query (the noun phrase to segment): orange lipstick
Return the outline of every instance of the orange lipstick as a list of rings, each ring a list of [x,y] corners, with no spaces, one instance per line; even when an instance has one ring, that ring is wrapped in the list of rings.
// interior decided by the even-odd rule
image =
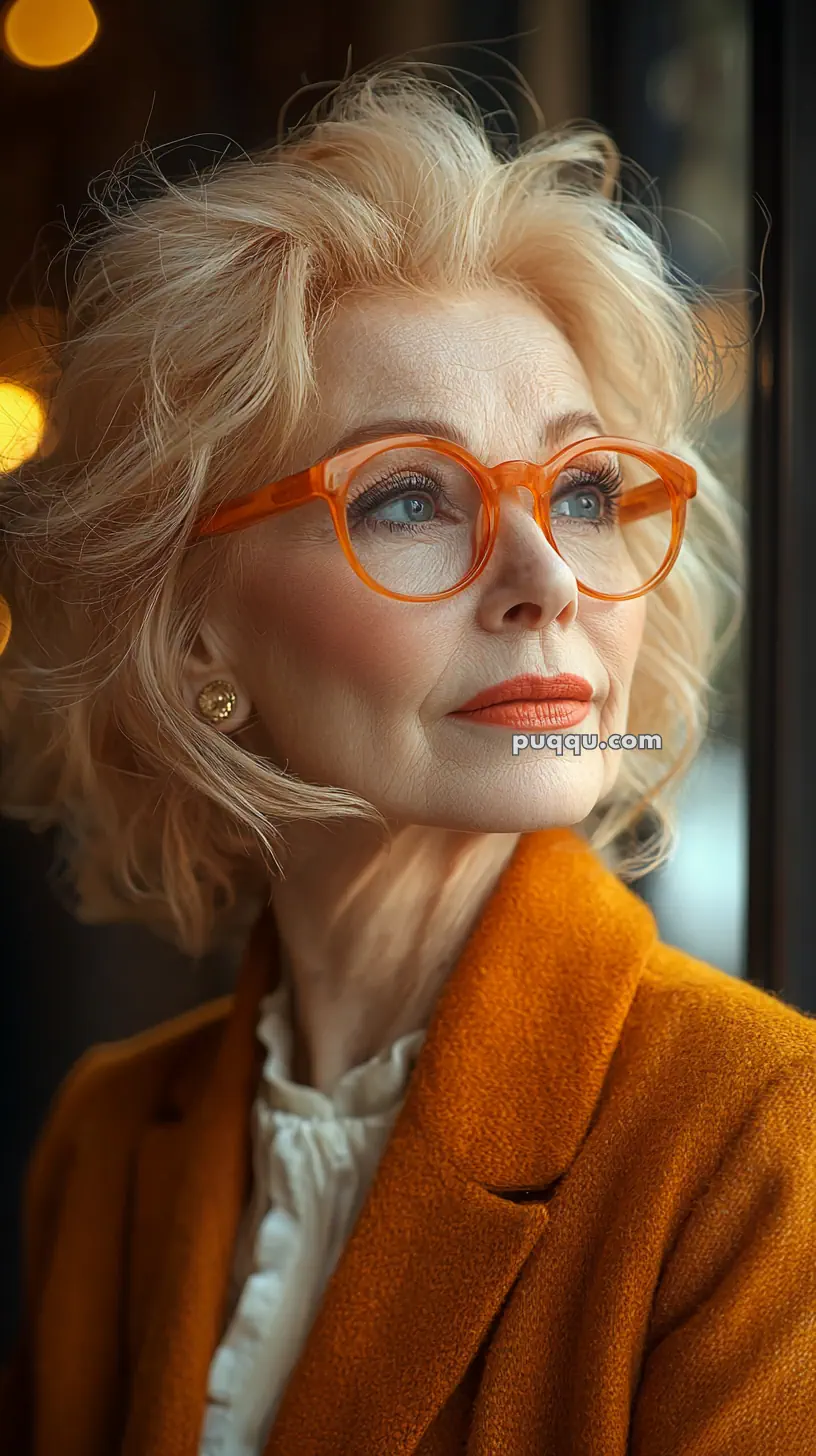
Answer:
[[[591,709],[592,687],[586,679],[570,674],[547,678],[525,673],[482,691],[449,715],[464,720],[496,724],[534,731],[538,729],[554,731],[573,727],[585,719]]]

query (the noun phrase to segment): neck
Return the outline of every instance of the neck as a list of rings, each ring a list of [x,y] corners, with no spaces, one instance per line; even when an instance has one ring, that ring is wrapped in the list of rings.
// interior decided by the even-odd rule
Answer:
[[[283,878],[274,882],[271,898],[278,932],[283,972],[293,991],[293,1078],[327,1092],[344,1072],[386,1048],[398,1037],[426,1026],[435,1001],[517,843],[517,833],[470,833],[416,826],[398,828],[385,846],[375,825],[352,823],[327,829],[313,825],[297,826],[289,833]]]

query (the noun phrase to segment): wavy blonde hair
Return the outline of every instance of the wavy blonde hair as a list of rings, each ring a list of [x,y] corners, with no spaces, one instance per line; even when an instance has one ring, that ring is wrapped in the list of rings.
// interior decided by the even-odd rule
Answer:
[[[701,334],[688,288],[673,277],[660,245],[623,208],[616,150],[605,133],[586,127],[547,132],[502,153],[468,94],[399,62],[354,73],[272,146],[175,185],[160,175],[156,193],[136,202],[117,173],[97,204],[104,218],[83,237],[50,413],[55,449],[2,479],[0,587],[14,614],[11,642],[0,664],[0,809],[39,830],[60,826],[63,879],[81,921],[142,920],[195,956],[211,949],[255,904],[279,866],[288,822],[381,816],[373,806],[339,787],[304,783],[198,719],[181,696],[182,665],[196,637],[210,592],[229,562],[230,541],[185,549],[196,516],[280,473],[316,405],[313,340],[347,292],[406,289],[425,294],[500,283],[543,305],[577,351],[609,429],[673,449],[696,463],[700,483],[680,561],[648,600],[646,630],[632,686],[629,732],[662,733],[663,753],[623,753],[614,792],[587,822],[595,849],[614,852],[648,805],[658,826],[647,849],[618,856],[618,872],[633,879],[666,858],[674,838],[673,796],[706,733],[711,673],[736,629],[741,597],[741,534],[731,498],[697,453],[695,436],[713,380],[710,340]]]

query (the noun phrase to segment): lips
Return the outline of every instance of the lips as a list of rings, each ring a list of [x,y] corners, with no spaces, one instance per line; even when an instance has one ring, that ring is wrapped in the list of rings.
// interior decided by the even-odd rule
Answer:
[[[522,703],[556,701],[587,702],[591,700],[593,691],[590,683],[582,677],[570,674],[563,674],[548,678],[525,673],[484,690],[457,709],[455,713],[467,713],[505,703]]]

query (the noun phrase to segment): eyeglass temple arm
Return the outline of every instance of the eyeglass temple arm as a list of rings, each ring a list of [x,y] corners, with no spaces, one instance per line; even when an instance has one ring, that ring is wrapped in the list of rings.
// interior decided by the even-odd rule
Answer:
[[[198,523],[194,532],[194,539],[230,532],[241,526],[304,503],[312,496],[314,484],[314,466],[274,484],[241,497],[228,506],[222,506]]]
[[[666,507],[666,494],[664,482],[658,477],[626,491],[619,504],[619,518],[627,524],[664,511]],[[687,493],[683,491],[684,501]]]

